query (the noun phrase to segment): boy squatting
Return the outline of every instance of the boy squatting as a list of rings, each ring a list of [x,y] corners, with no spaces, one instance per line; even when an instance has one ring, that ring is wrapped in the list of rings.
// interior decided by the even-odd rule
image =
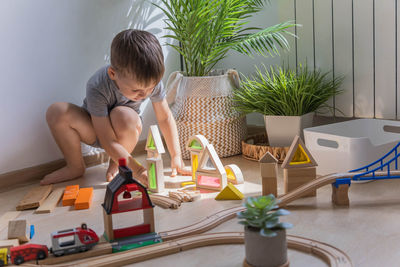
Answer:
[[[143,184],[147,184],[147,170],[130,155],[136,145],[142,130],[142,122],[139,113],[140,105],[145,99],[150,98],[158,123],[166,142],[171,158],[172,177],[178,173],[190,175],[190,172],[184,170],[184,166],[181,155],[176,124],[165,98],[165,92],[161,80],[164,73],[164,59],[161,47],[155,36],[145,31],[129,29],[121,32],[115,36],[111,44],[110,65],[102,67],[87,81],[86,96],[82,107],[66,102],[58,102],[51,105],[47,110],[46,119],[54,139],[65,157],[66,166],[47,175],[41,180],[41,184],[47,184],[56,183],[77,178],[84,174],[85,168],[80,142],[103,148],[110,157],[109,167],[106,173],[106,181],[111,181],[118,172],[118,158],[127,158],[127,166],[132,169],[133,176]]]

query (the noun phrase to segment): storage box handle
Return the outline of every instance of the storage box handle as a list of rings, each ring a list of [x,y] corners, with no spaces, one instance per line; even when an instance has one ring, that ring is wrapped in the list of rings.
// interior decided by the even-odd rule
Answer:
[[[383,128],[384,131],[387,132],[400,134],[400,127],[398,126],[388,125],[384,125]]]
[[[338,147],[339,149],[339,145],[338,142],[334,141],[335,140],[331,140],[319,138],[317,140],[317,144],[320,146],[331,148],[337,149]]]

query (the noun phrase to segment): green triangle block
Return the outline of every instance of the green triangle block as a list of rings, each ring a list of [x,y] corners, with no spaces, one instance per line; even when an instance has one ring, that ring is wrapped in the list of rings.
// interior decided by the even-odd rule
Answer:
[[[240,200],[244,198],[244,195],[231,183],[229,183],[215,198],[215,200]]]

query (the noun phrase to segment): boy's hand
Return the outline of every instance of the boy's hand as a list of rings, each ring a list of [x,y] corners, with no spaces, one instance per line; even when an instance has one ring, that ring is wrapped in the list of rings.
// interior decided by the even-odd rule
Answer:
[[[128,167],[132,170],[132,174],[134,178],[138,180],[141,184],[147,187],[148,187],[148,177],[146,168],[145,168],[138,162],[133,158],[131,158],[128,162]]]
[[[175,177],[177,174],[186,175],[191,175],[191,171],[190,168],[185,167],[185,166],[181,157],[180,156],[176,156],[172,158],[171,159],[171,168],[172,170],[171,177]]]

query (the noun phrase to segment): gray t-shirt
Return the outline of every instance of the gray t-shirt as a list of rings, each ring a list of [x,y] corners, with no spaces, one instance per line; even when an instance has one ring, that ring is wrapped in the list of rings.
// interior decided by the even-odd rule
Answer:
[[[131,100],[122,95],[114,81],[109,78],[107,71],[109,65],[108,65],[101,68],[91,77],[87,83],[86,93],[86,97],[83,102],[83,108],[88,111],[92,115],[102,117],[108,116],[113,108],[119,106],[125,106],[130,107],[139,114],[141,105],[144,100],[134,101]],[[153,90],[149,97],[152,102],[157,102],[162,101],[165,97],[165,92],[162,81],[159,82]]]

